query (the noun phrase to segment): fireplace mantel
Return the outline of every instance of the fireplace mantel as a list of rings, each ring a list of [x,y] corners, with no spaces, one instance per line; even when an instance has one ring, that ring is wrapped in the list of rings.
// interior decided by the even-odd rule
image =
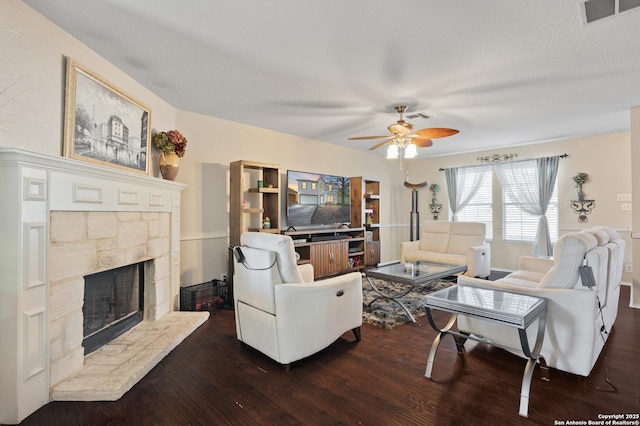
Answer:
[[[170,213],[169,247],[170,301],[163,310],[156,312],[157,319],[169,312],[178,309],[179,296],[180,220],[180,194],[186,185],[142,174],[14,148],[0,148],[0,194],[2,201],[0,208],[0,343],[0,418],[0,424],[18,423],[50,400],[49,300],[50,296],[49,279],[50,211],[89,212],[115,212]]]

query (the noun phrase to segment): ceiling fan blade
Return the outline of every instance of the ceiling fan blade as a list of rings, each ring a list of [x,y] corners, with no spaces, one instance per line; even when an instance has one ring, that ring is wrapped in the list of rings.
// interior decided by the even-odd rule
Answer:
[[[429,147],[433,145],[433,141],[431,139],[417,138],[412,138],[412,142],[418,147],[422,148],[423,147]]]
[[[374,150],[389,143],[391,138],[388,138],[390,139],[381,142],[369,148],[369,150]]]
[[[427,129],[422,129],[415,132],[420,138],[425,138],[429,139],[434,138],[439,138],[451,136],[456,134],[460,132],[454,129],[446,128],[425,128]]]
[[[386,136],[371,136],[351,137],[347,139],[349,140],[365,140],[378,139],[385,138],[390,139],[388,138],[392,138],[395,136],[384,135]]]

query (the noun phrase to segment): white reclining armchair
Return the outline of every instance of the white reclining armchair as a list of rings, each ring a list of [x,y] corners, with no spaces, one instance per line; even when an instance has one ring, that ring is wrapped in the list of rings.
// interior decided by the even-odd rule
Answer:
[[[493,289],[546,298],[547,303],[546,334],[540,351],[548,366],[585,377],[589,375],[603,348],[617,316],[625,243],[612,228],[596,227],[577,232],[568,233],[559,238],[555,245],[552,258],[521,257],[518,270],[496,281],[490,281],[464,276],[458,276],[458,285]],[[513,348],[519,347],[518,335],[506,327],[470,317],[458,316],[458,329],[487,338],[496,343]],[[593,274],[592,287],[584,286],[579,269],[582,266],[588,266]],[[535,340],[536,324],[532,324],[528,330],[530,342]]]
[[[357,341],[361,339],[360,330],[362,323],[362,275],[355,272],[320,281],[313,282],[313,267],[308,264],[298,266],[292,240],[289,236],[254,232],[241,234],[241,246],[234,248],[234,298],[237,339],[258,350],[288,368],[290,363],[311,355],[327,347],[347,331],[352,330]]]

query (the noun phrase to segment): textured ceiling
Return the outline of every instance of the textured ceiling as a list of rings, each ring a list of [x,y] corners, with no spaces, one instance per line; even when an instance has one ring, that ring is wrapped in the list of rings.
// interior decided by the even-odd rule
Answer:
[[[191,0],[24,0],[24,1],[165,100],[177,108],[332,143],[368,150],[376,141],[347,141],[348,136],[387,135],[386,127],[398,119],[394,104],[408,104],[408,114],[420,112],[432,117],[408,120],[418,129],[429,127],[451,127],[461,131],[455,136],[435,140],[432,147],[419,149],[421,157],[504,147],[629,130],[629,108],[640,105],[640,8],[584,25],[579,0],[402,0],[330,0],[213,1]]]

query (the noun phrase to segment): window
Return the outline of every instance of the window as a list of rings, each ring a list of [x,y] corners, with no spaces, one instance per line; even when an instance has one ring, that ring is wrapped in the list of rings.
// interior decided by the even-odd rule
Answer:
[[[503,190],[504,226],[503,233],[504,240],[528,242],[534,242],[536,235],[539,220],[538,216],[524,212],[511,198],[507,192]],[[556,242],[558,238],[558,185],[556,180],[553,193],[546,214],[551,242]]]
[[[493,235],[492,193],[492,189],[493,181],[491,172],[488,172],[486,179],[473,197],[466,206],[457,213],[456,218],[457,222],[480,222],[486,224],[486,239],[491,240]],[[469,168],[466,173],[472,173],[475,171],[479,173],[487,173],[486,169],[478,168]]]

